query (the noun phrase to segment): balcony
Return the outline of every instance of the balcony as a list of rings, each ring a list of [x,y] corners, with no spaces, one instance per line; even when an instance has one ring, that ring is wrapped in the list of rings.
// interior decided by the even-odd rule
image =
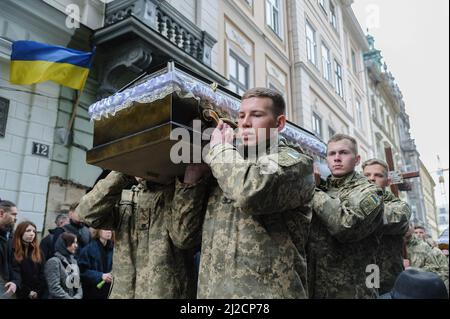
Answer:
[[[189,67],[194,71],[222,85],[227,85],[227,80],[211,68],[212,61],[211,57],[212,49],[217,41],[207,32],[199,28],[168,3],[164,0],[116,0],[106,5],[105,20],[105,27],[94,32],[93,42],[98,48],[98,54],[102,56],[106,64],[99,66],[99,73],[101,84],[99,97],[103,97],[114,93],[124,85],[138,76],[160,65],[172,60]]]

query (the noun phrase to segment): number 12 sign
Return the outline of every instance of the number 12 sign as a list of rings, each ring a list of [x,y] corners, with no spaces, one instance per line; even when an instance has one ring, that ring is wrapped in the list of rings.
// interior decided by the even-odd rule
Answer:
[[[48,145],[35,142],[33,142],[32,153],[32,154],[41,156],[45,157],[49,157],[49,152],[50,146]]]

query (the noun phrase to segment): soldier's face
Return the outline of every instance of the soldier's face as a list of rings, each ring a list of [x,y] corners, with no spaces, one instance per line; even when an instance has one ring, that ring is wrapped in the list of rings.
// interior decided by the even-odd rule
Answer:
[[[414,231],[415,234],[418,238],[423,239],[425,238],[425,233],[424,229],[420,228],[416,228]]]
[[[252,146],[269,139],[271,134],[275,134],[279,131],[283,129],[286,121],[285,116],[283,115],[276,116],[273,109],[273,101],[269,98],[265,98],[253,97],[242,101],[239,113],[238,122],[238,126],[239,130],[238,135],[241,139],[243,144],[248,146]]]
[[[378,164],[373,164],[375,165],[370,165],[365,167],[363,173],[371,182],[382,188],[384,188],[388,185],[388,181],[387,172],[386,172],[384,167]]]
[[[329,142],[327,150],[327,160],[328,166],[331,172],[334,177],[341,177],[346,175],[354,170],[355,166],[359,164],[360,156],[355,154],[352,143],[348,139],[344,139],[336,142]]]

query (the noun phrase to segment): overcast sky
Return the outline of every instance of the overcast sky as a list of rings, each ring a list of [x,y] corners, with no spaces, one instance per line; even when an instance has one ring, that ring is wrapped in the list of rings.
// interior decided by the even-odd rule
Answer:
[[[435,172],[438,168],[437,155],[441,158],[442,168],[449,168],[449,0],[354,0],[352,7],[365,32],[369,27],[369,33],[375,37],[375,46],[381,51],[388,68],[392,73],[403,94],[407,112],[410,116],[411,132],[423,162],[437,183],[437,176]],[[440,189],[440,184],[436,185],[436,200],[438,204],[444,202]],[[447,201],[449,196],[448,187],[449,175],[447,170],[445,174]]]

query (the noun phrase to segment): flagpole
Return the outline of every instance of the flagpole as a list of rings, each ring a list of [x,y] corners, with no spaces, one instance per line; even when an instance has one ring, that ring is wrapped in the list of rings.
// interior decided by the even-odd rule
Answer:
[[[84,89],[85,85],[83,83],[83,86],[78,90],[76,90],[76,94],[77,94],[74,104],[73,104],[71,117],[68,124],[66,131],[66,135],[64,140],[64,144],[67,146],[70,133],[76,117],[78,105],[79,105],[80,99]]]

